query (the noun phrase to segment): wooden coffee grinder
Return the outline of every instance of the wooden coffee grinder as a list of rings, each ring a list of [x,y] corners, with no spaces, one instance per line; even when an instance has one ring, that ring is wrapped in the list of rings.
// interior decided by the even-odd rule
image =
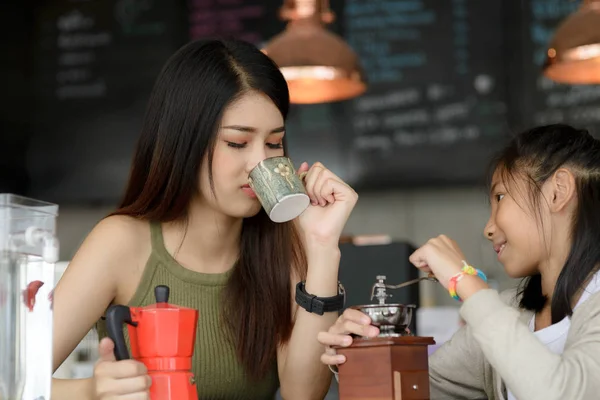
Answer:
[[[434,280],[432,277],[422,278],[395,286],[385,285],[386,276],[377,276],[377,282],[373,285],[371,299],[378,298],[378,304],[361,305],[352,307],[368,315],[372,319],[372,324],[380,329],[380,334],[374,338],[355,337],[350,347],[336,347],[336,351],[346,357],[346,362],[339,366],[339,400],[426,400],[430,399],[429,383],[428,346],[436,343],[432,337],[422,337],[410,335],[406,330],[411,321],[415,305],[386,304],[385,299],[390,296],[386,292],[386,288],[399,288],[425,279]]]

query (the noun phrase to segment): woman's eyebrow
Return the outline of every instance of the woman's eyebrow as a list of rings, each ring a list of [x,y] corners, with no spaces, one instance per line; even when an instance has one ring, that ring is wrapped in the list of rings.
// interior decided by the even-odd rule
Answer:
[[[257,129],[253,127],[240,125],[227,125],[229,126],[224,126],[223,129],[237,130],[237,131],[253,133],[257,132]],[[280,133],[285,131],[285,127],[281,126],[270,131],[270,133]]]

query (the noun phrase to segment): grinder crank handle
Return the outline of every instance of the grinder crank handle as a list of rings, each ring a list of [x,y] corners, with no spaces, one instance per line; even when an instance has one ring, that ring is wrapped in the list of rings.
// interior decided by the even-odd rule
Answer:
[[[121,360],[125,360],[130,358],[123,332],[123,324],[126,323],[137,327],[137,322],[132,321],[130,308],[123,305],[111,305],[106,312],[106,325],[108,336],[114,343],[114,354],[117,361]]]

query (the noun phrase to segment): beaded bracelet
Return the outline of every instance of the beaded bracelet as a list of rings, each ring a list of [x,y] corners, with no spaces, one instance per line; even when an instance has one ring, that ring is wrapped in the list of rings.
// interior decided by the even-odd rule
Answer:
[[[449,293],[452,298],[458,301],[463,301],[458,295],[456,291],[456,287],[458,282],[466,275],[471,275],[480,277],[484,282],[487,282],[487,278],[485,274],[480,270],[473,267],[467,264],[465,260],[462,260],[463,266],[460,272],[451,277],[448,288]]]

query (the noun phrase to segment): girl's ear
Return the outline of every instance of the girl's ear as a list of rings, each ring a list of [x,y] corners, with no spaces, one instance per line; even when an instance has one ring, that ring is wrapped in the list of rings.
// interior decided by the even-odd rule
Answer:
[[[559,168],[548,181],[548,189],[547,198],[549,207],[551,212],[560,212],[566,208],[576,196],[576,183],[574,174],[568,168]]]

